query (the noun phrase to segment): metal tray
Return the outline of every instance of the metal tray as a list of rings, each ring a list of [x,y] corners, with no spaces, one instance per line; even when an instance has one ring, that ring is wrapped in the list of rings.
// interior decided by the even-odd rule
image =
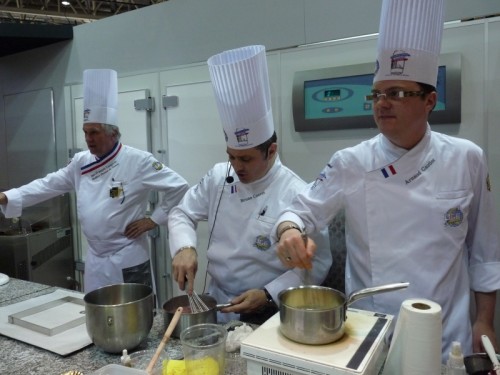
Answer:
[[[85,306],[83,299],[69,296],[62,298],[42,304],[42,305],[24,310],[8,316],[8,322],[49,336],[55,335],[85,323],[84,309],[82,310],[80,306]],[[46,322],[41,323],[45,318]]]

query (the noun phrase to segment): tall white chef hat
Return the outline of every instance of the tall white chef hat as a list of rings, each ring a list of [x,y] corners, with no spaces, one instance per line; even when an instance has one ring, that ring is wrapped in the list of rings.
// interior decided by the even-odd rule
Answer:
[[[380,22],[376,68],[374,82],[385,80],[409,80],[429,84],[435,87],[437,82],[438,62],[440,52],[444,18],[444,0],[383,0]]]
[[[110,69],[90,69],[84,71],[83,76],[84,98],[84,106],[83,123],[103,123],[117,126],[117,105],[118,99],[117,72]]]
[[[227,147],[235,149],[247,149],[260,145],[269,139],[273,134],[274,128],[271,104],[271,99],[265,47],[260,45],[254,45],[226,51],[211,57],[207,61],[219,113],[226,140]]]

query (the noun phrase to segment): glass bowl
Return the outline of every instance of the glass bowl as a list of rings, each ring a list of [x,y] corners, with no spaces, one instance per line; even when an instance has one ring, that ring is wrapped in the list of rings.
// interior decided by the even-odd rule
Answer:
[[[144,350],[134,352],[129,354],[130,360],[130,367],[135,369],[146,370],[146,369],[150,362],[156,352],[156,349],[150,349]],[[163,361],[170,359],[167,353],[165,350],[161,352],[159,357],[153,368],[152,374],[157,375],[161,375],[162,371]]]

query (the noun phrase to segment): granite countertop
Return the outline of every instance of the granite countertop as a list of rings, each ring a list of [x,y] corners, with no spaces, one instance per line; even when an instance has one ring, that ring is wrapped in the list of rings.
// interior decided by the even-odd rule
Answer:
[[[0,374],[5,375],[59,375],[72,370],[81,371],[84,375],[88,375],[106,365],[111,364],[120,364],[121,354],[111,354],[103,351],[92,344],[86,347],[66,356],[62,356],[40,348],[0,335]],[[19,302],[53,292],[61,288],[48,286],[17,279],[11,279],[7,284],[0,286],[0,307]],[[165,332],[163,317],[161,311],[155,315],[151,332],[145,341],[131,352],[148,349],[156,350]],[[246,361],[234,353],[228,353],[226,359],[226,374],[237,375],[246,373]],[[177,358],[182,351],[180,340],[171,337],[166,346],[166,352],[173,358]]]
[[[60,375],[71,370],[81,371],[84,375],[88,375],[109,364],[120,364],[121,354],[113,354],[107,353],[92,344],[86,347],[66,356],[62,356],[26,343],[0,335],[0,375]],[[11,279],[7,284],[0,286],[0,308],[53,292],[61,288],[53,287],[17,279]],[[155,316],[152,328],[146,340],[138,347],[130,352],[149,349],[156,350],[164,334],[165,330],[162,311],[160,310]],[[236,375],[247,374],[246,361],[240,357],[238,353],[227,353],[225,374]],[[179,339],[171,338],[166,345],[167,354],[172,358],[178,358],[182,353],[182,348]],[[446,374],[444,365],[440,374]]]

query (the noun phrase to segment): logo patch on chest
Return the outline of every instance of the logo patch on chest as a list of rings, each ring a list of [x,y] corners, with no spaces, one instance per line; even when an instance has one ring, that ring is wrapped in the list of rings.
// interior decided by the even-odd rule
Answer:
[[[457,227],[458,226],[463,222],[463,218],[464,214],[463,213],[459,207],[455,207],[457,208],[452,208],[447,211],[445,215],[445,226],[453,227]]]
[[[268,236],[261,235],[257,236],[254,245],[258,250],[264,251],[268,250],[271,246],[271,241],[269,237]]]

